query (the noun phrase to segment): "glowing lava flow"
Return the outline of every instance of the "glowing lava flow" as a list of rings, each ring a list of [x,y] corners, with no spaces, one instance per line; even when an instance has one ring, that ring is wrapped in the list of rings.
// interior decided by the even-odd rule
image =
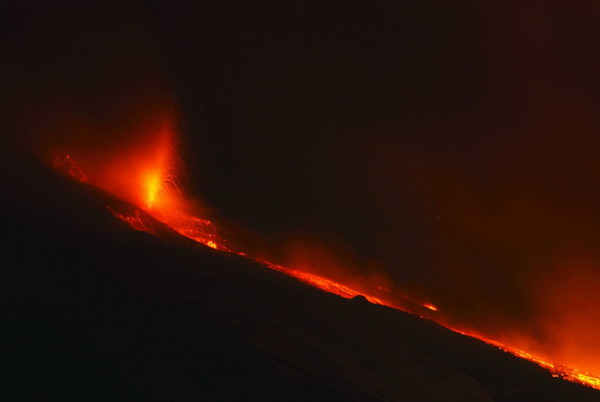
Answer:
[[[559,377],[566,380],[600,390],[600,376],[587,372],[582,371],[570,366],[552,363],[525,351],[511,347],[502,343],[477,334],[463,331],[441,324],[453,331],[463,335],[478,339],[488,344],[519,357],[533,362],[550,371],[553,377]]]
[[[263,259],[253,258],[244,252],[231,249],[224,239],[219,236],[217,227],[209,220],[200,218],[185,212],[172,175],[172,147],[169,141],[161,141],[158,151],[154,153],[153,163],[130,170],[140,182],[137,187],[142,194],[132,194],[129,190],[124,193],[119,192],[121,184],[131,182],[120,177],[116,184],[93,179],[86,175],[69,154],[57,153],[51,163],[54,168],[78,181],[93,184],[135,204],[149,215],[162,222],[181,235],[214,249],[248,258],[269,268],[286,274],[322,290],[349,299],[358,296],[364,296],[369,302],[401,310],[424,317],[418,313],[385,301],[381,298],[366,294],[334,281],[317,275],[288,268]],[[554,377],[558,377],[600,390],[600,377],[568,366],[551,363],[537,356],[476,334],[458,330],[438,321],[442,325],[451,330],[466,336],[472,337],[519,357],[529,360],[550,371]],[[136,230],[156,234],[152,225],[140,210],[134,208],[119,210],[107,207],[115,216]],[[403,299],[432,312],[437,312],[439,308],[429,303],[420,303],[402,296],[398,296]]]
[[[260,259],[253,259],[257,262],[269,268],[285,273],[298,279],[303,282],[311,285],[327,292],[335,294],[344,298],[350,299],[359,296],[363,296],[370,302],[375,304],[388,305],[379,298],[357,291],[347,286],[323,277],[313,274],[287,268],[277,264],[272,263],[268,261]],[[243,256],[247,255],[243,253],[237,253]]]

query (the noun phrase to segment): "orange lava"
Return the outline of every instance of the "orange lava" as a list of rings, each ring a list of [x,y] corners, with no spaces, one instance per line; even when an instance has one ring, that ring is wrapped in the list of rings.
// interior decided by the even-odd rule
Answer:
[[[370,302],[376,304],[385,305],[386,303],[379,298],[362,293],[348,287],[344,285],[320,276],[295,270],[288,270],[287,273],[306,283],[308,283],[327,292],[335,294],[348,299],[358,296],[363,296]]]
[[[196,217],[185,213],[181,211],[176,211],[166,212],[160,211],[153,215],[159,220],[166,224],[178,233],[197,242],[214,249],[225,251],[230,251],[224,240],[219,236],[217,227],[209,220]]]
[[[175,146],[172,131],[169,127],[162,127],[155,135],[127,152],[117,152],[109,160],[96,163],[89,173],[78,165],[76,156],[60,152],[55,155],[51,163],[54,168],[80,182],[85,182],[105,190],[135,205],[179,234],[211,248],[249,258],[267,267],[284,273],[324,291],[349,299],[358,296],[362,296],[372,303],[387,306],[405,311],[406,309],[382,299],[321,276],[281,266],[265,260],[250,257],[243,251],[233,250],[219,234],[218,229],[210,220],[197,217],[185,207],[186,204],[177,185],[177,169],[175,169]],[[550,371],[554,376],[595,388],[600,390],[600,377],[568,366],[552,363],[532,354],[474,333],[465,332],[440,323],[453,331],[479,339],[514,355],[531,361]],[[108,208],[116,217],[137,230],[155,234],[151,222],[136,208],[117,210]],[[430,303],[418,303],[401,295],[400,297],[432,312],[437,312],[439,308]],[[421,316],[417,310],[411,313]]]
[[[146,220],[142,213],[138,210],[133,209],[129,211],[122,211],[116,210],[110,207],[106,208],[116,217],[122,221],[126,223],[134,229],[138,231],[146,232],[154,235],[156,233],[152,227]]]
[[[58,171],[80,182],[85,183],[89,181],[87,177],[75,162],[69,154],[65,154],[61,152],[56,152],[51,162],[53,168]]]
[[[533,362],[550,371],[554,377],[559,377],[572,382],[577,383],[600,390],[600,376],[592,373],[586,372],[570,366],[550,362],[535,355],[474,333],[463,331],[444,325],[447,328],[463,335],[478,339],[484,342],[516,356]]]
[[[350,299],[359,296],[363,296],[371,303],[383,305],[388,305],[384,301],[379,298],[365,294],[364,292],[360,292],[347,286],[326,278],[316,275],[292,269],[260,259],[254,259],[258,262],[267,267],[287,274],[296,278],[305,283],[309,284],[326,292],[335,294],[344,298]],[[244,256],[247,254],[239,253],[237,253]]]

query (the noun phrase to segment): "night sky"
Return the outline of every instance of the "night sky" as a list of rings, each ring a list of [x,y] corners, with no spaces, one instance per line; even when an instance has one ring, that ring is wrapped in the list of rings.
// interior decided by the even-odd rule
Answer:
[[[182,157],[187,170],[187,190],[201,199],[219,215],[277,245],[284,260],[288,249],[323,247],[351,262],[349,271],[360,276],[376,265],[399,291],[440,304],[455,320],[492,331],[511,328],[551,343],[566,335],[555,328],[577,329],[576,344],[586,344],[593,355],[600,330],[585,323],[600,321],[595,301],[600,290],[600,113],[600,5],[597,1],[508,3],[472,1],[393,1],[245,2],[124,2],[118,6],[79,1],[70,5],[24,2],[10,4],[4,17],[6,97],[3,103],[10,117],[9,135],[22,147],[59,146],[75,139],[83,146],[110,147],[123,142],[129,129],[147,124],[153,111],[170,107],[180,124]]]

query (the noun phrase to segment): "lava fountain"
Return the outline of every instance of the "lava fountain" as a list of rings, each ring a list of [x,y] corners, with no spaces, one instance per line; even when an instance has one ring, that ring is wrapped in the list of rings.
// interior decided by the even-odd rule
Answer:
[[[137,230],[152,232],[140,213],[141,210],[168,226],[176,232],[184,236],[214,249],[229,250],[212,222],[197,216],[198,207],[193,201],[186,198],[182,192],[179,180],[181,173],[181,164],[178,158],[176,137],[174,124],[166,117],[145,133],[137,135],[134,140],[126,144],[122,149],[94,151],[76,149],[72,152],[55,151],[51,159],[52,167],[76,180],[100,188],[140,209],[119,210],[109,209],[114,215]]]

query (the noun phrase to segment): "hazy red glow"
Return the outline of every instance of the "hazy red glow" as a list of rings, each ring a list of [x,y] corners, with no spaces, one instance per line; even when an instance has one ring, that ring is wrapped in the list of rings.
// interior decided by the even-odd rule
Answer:
[[[381,276],[370,279],[358,279],[343,268],[344,264],[337,261],[326,251],[305,248],[295,254],[288,268],[265,259],[250,257],[247,251],[233,249],[219,234],[218,228],[209,219],[197,217],[182,193],[179,185],[175,136],[173,127],[164,119],[157,129],[146,135],[140,135],[137,142],[107,155],[95,155],[83,152],[79,156],[57,151],[51,161],[52,166],[59,171],[81,182],[86,182],[103,189],[133,204],[182,235],[214,249],[250,258],[269,268],[285,273],[322,290],[346,298],[351,298],[361,295],[372,303],[388,306],[434,320],[456,332],[476,338],[523,358],[530,360],[551,371],[554,375],[600,389],[600,377],[572,366],[584,367],[600,373],[600,365],[595,358],[600,352],[594,349],[591,354],[581,354],[579,345],[568,348],[564,339],[573,339],[575,343],[589,332],[590,319],[599,318],[594,300],[583,299],[580,294],[591,294],[582,290],[586,288],[594,289],[593,275],[575,280],[565,272],[564,278],[568,294],[563,294],[559,300],[556,296],[556,282],[542,288],[540,298],[541,308],[560,312],[560,316],[565,318],[558,328],[550,328],[549,332],[562,338],[550,348],[534,344],[529,337],[509,334],[501,335],[502,343],[472,331],[459,330],[440,314],[438,306],[428,302],[419,302],[390,291],[385,277]],[[133,208],[118,211],[108,208],[115,216],[136,230],[156,234],[152,225],[140,210]],[[327,272],[338,280],[334,280],[310,271]],[[549,319],[546,326],[558,326],[554,320]],[[552,362],[557,360],[569,362],[569,366]],[[592,325],[600,326],[600,318]]]

